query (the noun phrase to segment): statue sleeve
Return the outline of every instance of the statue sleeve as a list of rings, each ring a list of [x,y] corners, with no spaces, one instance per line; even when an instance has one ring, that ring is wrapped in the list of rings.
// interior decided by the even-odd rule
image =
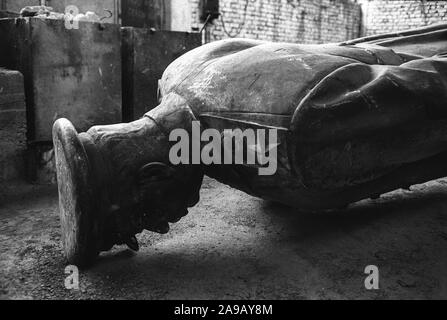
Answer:
[[[310,188],[337,188],[357,185],[389,173],[405,163],[412,163],[440,153],[447,148],[447,59],[441,56],[432,58],[416,60],[397,66],[351,64],[340,68],[326,77],[315,86],[301,102],[293,116],[291,125],[292,139],[290,154],[292,165],[296,173],[300,175],[304,184]]]

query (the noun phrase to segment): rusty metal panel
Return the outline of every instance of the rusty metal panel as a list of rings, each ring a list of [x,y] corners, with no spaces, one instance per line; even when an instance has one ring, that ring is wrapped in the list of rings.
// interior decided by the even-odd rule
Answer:
[[[78,30],[66,30],[64,21],[33,18],[30,19],[10,19],[0,21],[0,41],[2,45],[0,51],[0,65],[21,71],[25,77],[28,125],[28,140],[33,141],[51,141],[52,125],[55,119],[63,117],[71,119],[80,132],[86,130],[93,125],[114,123],[122,121],[121,101],[121,52],[120,29],[118,25],[80,22]]]
[[[139,118],[145,113],[158,105],[157,92],[158,94],[158,82],[167,66],[177,58],[189,51],[201,45],[202,36],[198,33],[190,33],[166,31],[159,31],[153,32],[147,29],[133,28],[128,27],[122,29],[123,49],[123,111],[124,119],[128,121]]]
[[[160,30],[169,29],[169,10],[167,1],[163,0],[128,0],[121,2],[121,17],[123,26],[130,26],[143,28],[154,28]]]

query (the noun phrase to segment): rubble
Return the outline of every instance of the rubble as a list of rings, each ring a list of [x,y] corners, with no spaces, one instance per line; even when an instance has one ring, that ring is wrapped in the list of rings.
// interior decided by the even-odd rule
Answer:
[[[89,11],[85,13],[81,13],[77,14],[73,17],[70,13],[61,13],[53,11],[53,7],[41,6],[27,6],[20,11],[20,17],[31,17],[51,19],[58,19],[62,20],[67,19],[78,21],[97,22],[101,22],[101,19],[95,12]]]
[[[53,10],[53,8],[52,7],[42,6],[26,6],[28,7],[24,7],[20,12],[21,17],[32,17],[44,15],[49,15]]]

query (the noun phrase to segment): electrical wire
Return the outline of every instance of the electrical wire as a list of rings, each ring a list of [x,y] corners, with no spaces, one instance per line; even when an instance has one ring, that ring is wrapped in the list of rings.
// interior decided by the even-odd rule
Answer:
[[[208,22],[209,22],[211,18],[211,14],[208,14],[208,15],[205,22],[204,22],[203,26],[200,31],[200,34],[202,34],[202,33],[206,28],[208,24]]]

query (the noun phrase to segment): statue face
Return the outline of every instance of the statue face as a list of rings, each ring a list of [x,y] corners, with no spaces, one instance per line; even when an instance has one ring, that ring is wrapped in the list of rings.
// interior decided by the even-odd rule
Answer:
[[[194,206],[199,200],[199,192],[203,177],[203,171],[201,166],[187,165],[179,165],[175,166],[158,161],[166,159],[170,148],[169,142],[157,124],[149,118],[145,117],[132,123],[94,127],[89,130],[86,137],[92,140],[91,149],[101,154],[101,161],[93,165],[96,172],[100,172],[102,187],[109,214],[106,219],[110,221],[104,232],[112,237],[106,241],[106,247],[113,243],[126,243],[131,237],[145,229],[160,233],[165,233],[169,231],[169,223],[177,222],[188,213],[188,208]]]
[[[161,163],[149,163],[141,168],[137,174],[137,178],[131,183],[133,184],[130,188],[123,186],[120,190],[119,200],[112,205],[112,211],[116,221],[112,229],[118,230],[119,234],[126,239],[131,236],[142,231],[144,229],[163,234],[169,232],[169,223],[175,223],[188,214],[188,209],[198,203],[199,199],[199,192],[203,177],[203,173],[200,167],[182,166],[174,167]]]
[[[198,203],[199,199],[199,192],[203,177],[202,170],[198,167],[183,167],[185,166],[174,167],[161,163],[151,163],[141,168],[138,175],[137,187],[138,193],[138,200],[145,216],[145,228],[152,231],[164,233],[170,229],[168,223],[173,223],[177,222],[183,217],[188,214],[188,209]]]
[[[188,214],[188,208],[192,207],[198,203],[200,187],[202,183],[203,173],[201,167],[172,167],[162,163],[150,163],[140,169],[132,186],[124,186],[118,191],[120,195],[116,199],[112,199],[110,209],[111,219],[107,219],[102,250],[106,251],[116,244],[126,244],[134,250],[138,250],[138,245],[134,235],[141,232],[145,229],[154,232],[164,234],[169,231],[169,223],[175,223]]]

